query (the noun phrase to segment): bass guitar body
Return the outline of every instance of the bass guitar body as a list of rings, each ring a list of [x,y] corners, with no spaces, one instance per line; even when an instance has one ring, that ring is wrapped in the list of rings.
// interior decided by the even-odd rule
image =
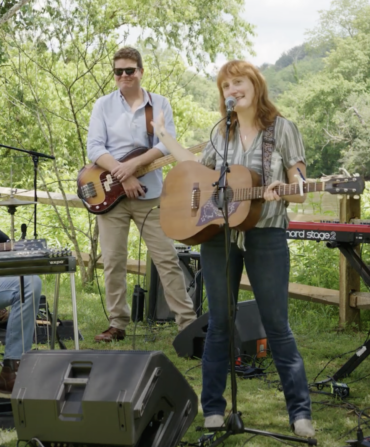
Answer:
[[[195,245],[206,241],[221,231],[225,222],[222,210],[218,210],[218,188],[212,185],[219,180],[220,172],[212,170],[194,161],[186,161],[179,164],[168,173],[165,179],[160,204],[160,223],[165,234],[169,237],[189,245]],[[253,228],[258,221],[262,210],[262,199],[237,201],[239,191],[261,185],[261,180],[258,174],[240,165],[232,165],[227,176],[228,217],[230,227],[243,231]]]
[[[116,206],[119,201],[126,197],[124,189],[121,183],[106,170],[95,164],[88,164],[79,171],[77,181],[77,194],[89,212],[96,214],[103,214],[109,211]],[[121,162],[127,161],[143,154],[149,150],[142,146],[131,151],[119,160]],[[143,188],[146,192],[146,187]]]

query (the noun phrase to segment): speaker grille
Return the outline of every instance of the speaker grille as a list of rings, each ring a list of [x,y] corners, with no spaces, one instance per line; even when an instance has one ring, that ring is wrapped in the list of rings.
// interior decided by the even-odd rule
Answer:
[[[171,312],[165,299],[164,292],[156,267],[152,261],[148,251],[147,258],[147,281],[146,288],[148,291],[146,294],[146,317],[152,321],[166,322],[175,320],[175,314]],[[184,275],[186,287],[189,295],[193,302],[194,310],[199,317],[202,313],[203,279],[201,274],[200,255],[198,252],[178,252],[179,263]]]

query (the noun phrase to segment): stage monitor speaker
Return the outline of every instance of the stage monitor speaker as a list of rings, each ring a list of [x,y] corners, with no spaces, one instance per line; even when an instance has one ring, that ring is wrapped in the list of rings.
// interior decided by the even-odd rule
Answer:
[[[156,268],[148,251],[147,255],[146,266],[146,316],[148,320],[163,322],[175,320],[175,315],[170,310],[165,299],[162,285]],[[184,275],[186,287],[189,295],[193,301],[194,309],[198,316],[202,314],[203,279],[201,274],[200,255],[198,252],[184,251],[178,251],[179,263]]]
[[[31,351],[23,355],[11,398],[12,408],[18,439],[27,442],[36,437],[43,445],[91,445],[131,447],[176,447],[196,416],[198,408],[198,397],[181,374],[162,352],[114,351]]]
[[[258,358],[266,356],[267,345],[266,334],[262,324],[256,301],[250,299],[249,301],[239,302],[235,323],[235,339],[236,355],[255,356]],[[203,354],[205,338],[208,328],[208,312],[193,322],[178,334],[173,343],[174,348],[180,357],[196,357],[201,358]]]
[[[208,312],[199,317],[193,322],[180,332],[173,341],[173,345],[179,357],[187,357],[191,358],[193,357],[202,358],[204,347],[205,339],[208,328],[208,320],[209,316]]]

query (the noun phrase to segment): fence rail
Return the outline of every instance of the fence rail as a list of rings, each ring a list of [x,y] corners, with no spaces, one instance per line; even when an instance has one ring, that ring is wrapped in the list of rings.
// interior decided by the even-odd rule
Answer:
[[[359,276],[349,265],[346,259],[340,254],[340,290],[335,290],[293,283],[289,283],[289,296],[293,298],[323,304],[339,306],[340,310],[340,325],[350,322],[360,322],[360,310],[370,309],[370,293],[359,292],[360,281]],[[337,218],[342,222],[347,222],[351,218],[360,218],[360,201],[355,201],[351,198],[344,197],[339,203],[336,197],[325,194],[323,198],[322,214],[317,214],[312,201],[288,211],[288,213],[293,220],[302,221],[323,220]],[[43,191],[37,191],[39,204],[51,205],[53,203],[58,206],[66,206],[65,198],[59,193],[47,193]],[[127,273],[146,275],[146,262],[140,261],[140,268],[137,260],[128,260]],[[34,201],[34,191],[18,189],[15,195],[16,199]],[[66,194],[67,205],[77,208],[85,208],[76,194]],[[244,290],[252,290],[248,277],[244,273],[241,280],[240,287]],[[9,196],[11,188],[0,187],[0,198]],[[83,261],[87,265],[89,258],[88,253],[82,253]],[[96,264],[97,268],[104,268],[100,258]]]
[[[293,283],[289,283],[289,297],[317,303],[339,306],[339,290],[335,290]],[[370,309],[370,293],[358,292],[354,292],[350,294],[350,305],[352,308],[363,309]],[[132,274],[138,274],[139,270],[139,262],[136,260],[128,260],[127,271]],[[243,273],[239,287],[243,290],[253,291],[252,289],[247,275]],[[146,275],[146,261],[140,261],[140,275]],[[89,256],[87,253],[82,253],[82,257],[86,265],[88,264]],[[96,264],[97,268],[103,268],[103,263],[101,259],[99,259]]]

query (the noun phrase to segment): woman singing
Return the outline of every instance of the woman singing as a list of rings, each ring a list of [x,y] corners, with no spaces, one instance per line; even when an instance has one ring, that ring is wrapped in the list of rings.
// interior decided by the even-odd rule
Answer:
[[[246,61],[234,60],[225,64],[218,73],[217,84],[219,90],[221,115],[226,118],[225,98],[233,96],[237,102],[232,112],[229,138],[228,165],[239,164],[258,173],[269,184],[264,195],[265,200],[259,221],[253,229],[242,233],[232,230],[229,261],[230,281],[233,298],[236,302],[244,263],[253,290],[275,363],[283,387],[290,423],[297,436],[312,437],[316,434],[311,422],[311,405],[304,365],[288,322],[288,288],[290,263],[286,235],[288,220],[284,197],[280,197],[274,189],[277,185],[297,183],[297,175],[305,175],[305,154],[301,136],[295,125],[281,116],[277,109],[268,98],[266,82],[256,67]],[[201,399],[207,429],[223,425],[226,402],[223,394],[225,390],[229,363],[229,335],[225,243],[225,236],[222,232],[201,245],[201,261],[209,305],[209,324],[202,361],[203,385]],[[226,123],[224,119],[218,127],[212,143],[207,144],[200,162],[210,169],[220,170],[225,143]],[[165,130],[163,117],[154,124],[156,134],[178,161],[197,160],[196,156],[186,150]],[[271,159],[270,176],[263,172],[262,149],[263,132],[274,123],[274,148]],[[303,202],[306,197],[299,195],[287,196],[288,202]]]

